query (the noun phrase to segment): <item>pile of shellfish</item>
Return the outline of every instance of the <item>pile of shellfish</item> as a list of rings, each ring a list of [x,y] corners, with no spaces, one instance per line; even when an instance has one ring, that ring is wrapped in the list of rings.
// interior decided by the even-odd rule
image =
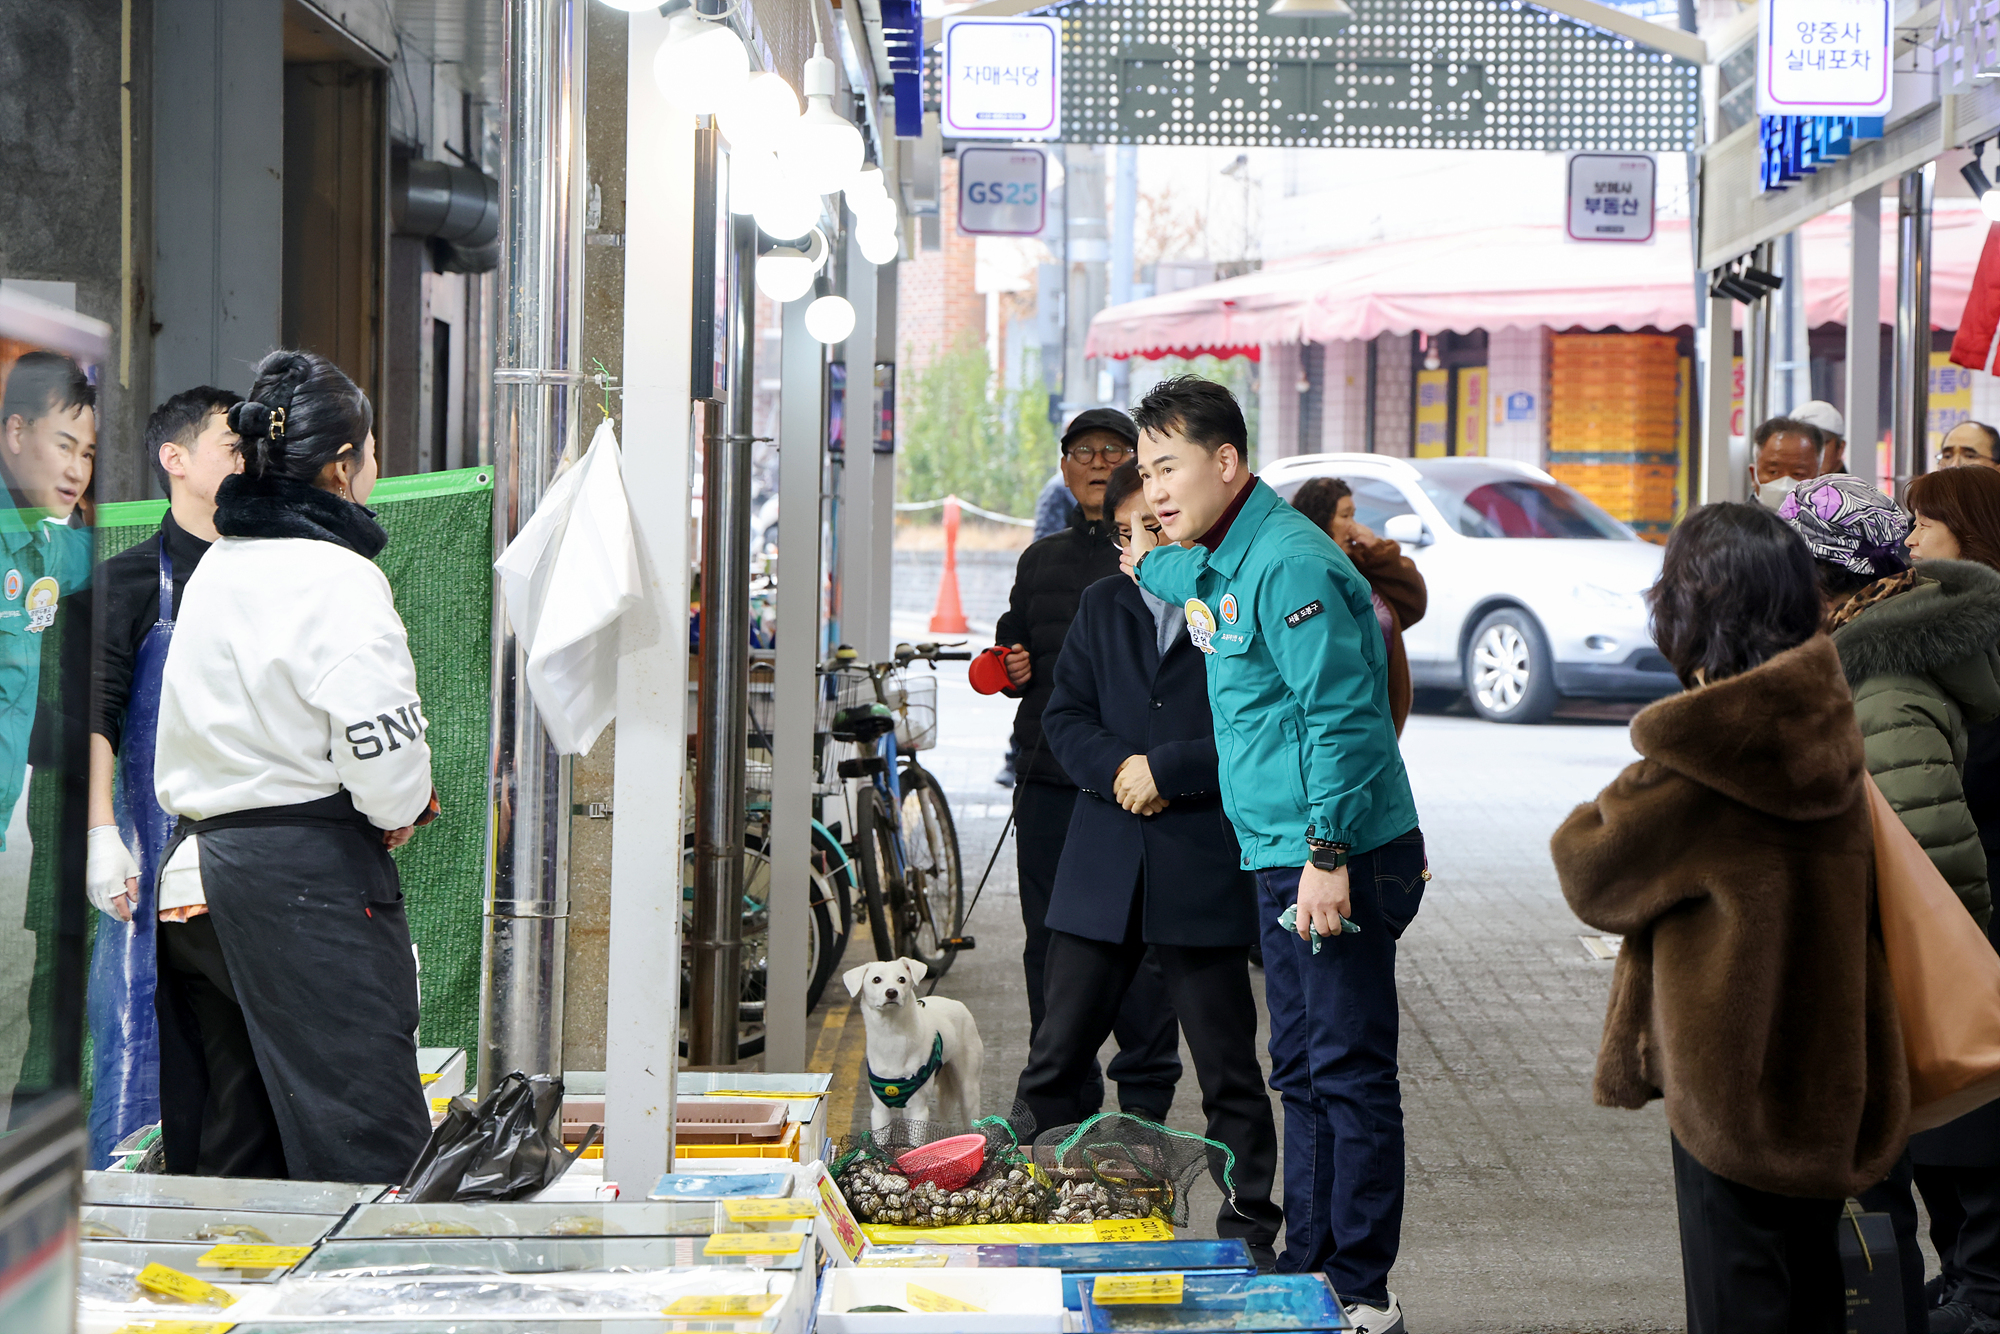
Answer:
[[[1098,1180],[1064,1180],[1058,1187],[1046,1221],[1052,1223],[1080,1223],[1119,1219],[1141,1219],[1149,1216],[1152,1207],[1149,1201],[1136,1194]]]
[[[982,1177],[956,1191],[946,1191],[929,1182],[912,1182],[889,1166],[862,1157],[839,1176],[837,1183],[856,1214],[863,1222],[923,1227],[1030,1222],[1040,1222],[1050,1192],[1023,1168],[994,1164]]]

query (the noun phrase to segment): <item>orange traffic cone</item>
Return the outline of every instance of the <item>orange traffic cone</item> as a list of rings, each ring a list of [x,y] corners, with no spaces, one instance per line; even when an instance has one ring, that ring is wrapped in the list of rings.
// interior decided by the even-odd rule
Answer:
[[[956,568],[955,551],[960,518],[959,502],[955,496],[946,496],[943,506],[943,521],[945,538],[944,559],[938,595],[929,626],[930,633],[949,634],[964,634],[970,630],[962,609]]]

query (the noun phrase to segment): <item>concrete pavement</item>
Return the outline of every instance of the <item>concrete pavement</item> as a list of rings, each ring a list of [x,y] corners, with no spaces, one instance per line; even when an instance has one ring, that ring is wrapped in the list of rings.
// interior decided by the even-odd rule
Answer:
[[[1622,720],[1568,720],[1537,728],[1499,727],[1466,717],[1418,715],[1403,738],[1435,875],[1422,910],[1402,942],[1400,961],[1409,1184],[1402,1257],[1392,1280],[1417,1334],[1499,1331],[1662,1331],[1682,1328],[1679,1264],[1665,1122],[1658,1107],[1626,1114],[1593,1107],[1588,1088],[1611,970],[1578,942],[1585,931],[1562,902],[1547,855],[1547,837],[1573,804],[1589,798],[1633,757]],[[1005,1113],[1026,1054],[1027,1014],[1019,961],[1022,935],[1010,837],[968,927],[979,948],[960,957],[938,990],[973,1006],[986,1044],[985,1107]],[[993,784],[1014,705],[971,692],[961,663],[940,669],[940,746],[922,757],[949,795],[958,825],[969,897],[1006,821],[1010,792]],[[863,1026],[837,982],[813,1018],[821,1026],[813,1065],[838,1072],[834,1125],[866,1128],[866,1100],[858,1096]],[[1199,1092],[1188,1069],[1169,1124],[1200,1131]],[[1210,1236],[1216,1196],[1206,1182],[1192,1205],[1194,1234]],[[929,639],[923,617],[903,615],[895,626],[901,639]],[[865,931],[846,957],[850,966],[868,955]]]

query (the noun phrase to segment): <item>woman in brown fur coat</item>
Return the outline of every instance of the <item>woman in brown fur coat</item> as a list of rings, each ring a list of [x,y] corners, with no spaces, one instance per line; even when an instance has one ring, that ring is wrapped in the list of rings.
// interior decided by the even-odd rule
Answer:
[[[1873,853],[1861,737],[1837,654],[1823,633],[1814,569],[1804,544],[1771,513],[1753,505],[1719,504],[1696,511],[1671,536],[1653,601],[1656,640],[1689,691],[1646,708],[1631,725],[1640,760],[1563,824],[1551,845],[1566,899],[1587,924],[1623,935],[1593,1090],[1599,1104],[1635,1109],[1663,1097],[1672,1140],[1690,1334],[1788,1334],[1845,1327],[1836,1227],[1844,1199],[1883,1178],[1905,1142],[1909,1088],[1889,977],[1873,907]]]

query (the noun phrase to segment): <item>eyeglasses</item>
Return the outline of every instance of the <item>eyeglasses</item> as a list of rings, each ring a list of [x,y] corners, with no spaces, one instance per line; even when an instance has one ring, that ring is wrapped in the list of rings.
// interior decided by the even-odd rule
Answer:
[[[1134,452],[1131,447],[1122,443],[1093,446],[1085,441],[1065,447],[1063,453],[1068,459],[1079,464],[1088,464],[1100,455],[1109,464],[1115,466],[1130,458]]]

